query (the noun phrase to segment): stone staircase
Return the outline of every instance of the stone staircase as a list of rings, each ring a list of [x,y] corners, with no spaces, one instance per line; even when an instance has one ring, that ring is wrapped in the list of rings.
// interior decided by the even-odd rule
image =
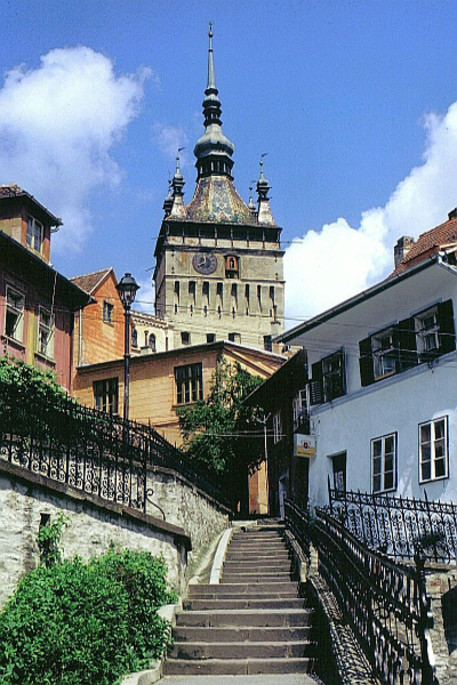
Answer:
[[[189,587],[189,598],[183,602],[183,611],[178,614],[174,636],[174,646],[164,666],[164,675],[237,675],[305,673],[312,669],[315,647],[310,640],[310,622],[311,612],[304,599],[298,597],[297,586],[290,578],[290,561],[280,526],[234,533],[226,555],[221,583],[212,585],[193,585]]]

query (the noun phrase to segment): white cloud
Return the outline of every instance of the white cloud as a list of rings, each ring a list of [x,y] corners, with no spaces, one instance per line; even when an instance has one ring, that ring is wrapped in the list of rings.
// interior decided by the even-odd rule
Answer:
[[[143,279],[137,281],[140,287],[136,297],[134,308],[139,311],[150,314],[155,314],[154,307],[155,293],[151,274],[151,277]]]
[[[166,159],[173,162],[173,167],[170,174],[173,174],[175,169],[175,161],[178,149],[185,148],[179,152],[180,160],[180,166],[183,167],[187,166],[189,162],[189,153],[187,149],[189,142],[188,136],[184,129],[179,127],[160,123],[156,123],[153,128],[156,141],[161,152]]]
[[[386,276],[393,268],[393,246],[401,235],[410,235],[414,237],[446,220],[448,213],[457,203],[457,103],[450,106],[445,116],[430,114],[425,118],[425,128],[427,135],[423,163],[412,169],[409,175],[399,183],[384,207],[370,209],[363,212],[359,226],[353,229],[343,217],[323,227],[320,232],[310,231],[286,250],[285,259],[286,299],[286,316],[295,319],[303,319],[316,314],[355,294]]]
[[[143,94],[143,82],[150,74],[149,69],[142,69],[137,74],[116,76],[111,59],[87,47],[80,46],[74,48],[56,49],[44,55],[38,68],[29,70],[23,65],[7,71],[0,93],[0,182],[18,184],[34,195],[54,213],[63,217],[64,227],[53,240],[55,249],[80,249],[87,234],[92,230],[91,218],[87,208],[89,191],[103,184],[117,184],[123,174],[110,153],[114,143],[120,139],[130,121],[137,115]]]

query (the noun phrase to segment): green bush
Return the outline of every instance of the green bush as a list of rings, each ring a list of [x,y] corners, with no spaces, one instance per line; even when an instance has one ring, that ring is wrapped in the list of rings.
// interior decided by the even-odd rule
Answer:
[[[176,599],[166,585],[166,567],[162,559],[153,557],[147,552],[116,551],[112,549],[107,554],[84,563],[78,558],[49,566],[41,565],[24,578],[0,615],[0,685],[111,685],[123,674],[145,668],[150,660],[160,655],[167,640],[167,623],[156,614],[157,607]]]

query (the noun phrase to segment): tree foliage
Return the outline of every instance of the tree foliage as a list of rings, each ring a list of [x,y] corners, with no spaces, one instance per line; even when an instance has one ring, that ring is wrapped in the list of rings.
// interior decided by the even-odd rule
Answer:
[[[220,358],[217,363],[209,394],[206,400],[201,400],[190,407],[179,409],[180,424],[184,439],[184,448],[206,473],[219,475],[222,481],[230,488],[242,478],[247,477],[248,470],[254,470],[263,456],[263,451],[258,409],[247,406],[243,401],[262,381],[260,377],[252,375],[241,367],[239,363],[234,364]]]
[[[168,624],[157,615],[157,608],[170,601],[175,601],[175,595],[168,590],[166,580],[166,567],[162,559],[154,557],[146,552],[118,551],[113,548],[107,554],[84,563],[80,558],[40,566],[24,577],[13,596],[0,614],[0,682],[5,685],[112,685],[124,674],[147,667],[151,660],[160,655],[168,638]]]

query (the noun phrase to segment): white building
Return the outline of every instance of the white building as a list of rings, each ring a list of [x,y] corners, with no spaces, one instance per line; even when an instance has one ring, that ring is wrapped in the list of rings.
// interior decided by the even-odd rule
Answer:
[[[457,357],[455,335],[455,315],[457,311],[457,217],[452,212],[447,222],[421,236],[417,241],[402,241],[406,248],[397,260],[396,269],[390,278],[283,334],[280,341],[303,346],[307,352],[310,377],[308,391],[311,433],[316,436],[316,455],[309,463],[309,498],[312,505],[328,504],[328,478],[333,488],[424,498],[424,490],[432,500],[457,501]]]

